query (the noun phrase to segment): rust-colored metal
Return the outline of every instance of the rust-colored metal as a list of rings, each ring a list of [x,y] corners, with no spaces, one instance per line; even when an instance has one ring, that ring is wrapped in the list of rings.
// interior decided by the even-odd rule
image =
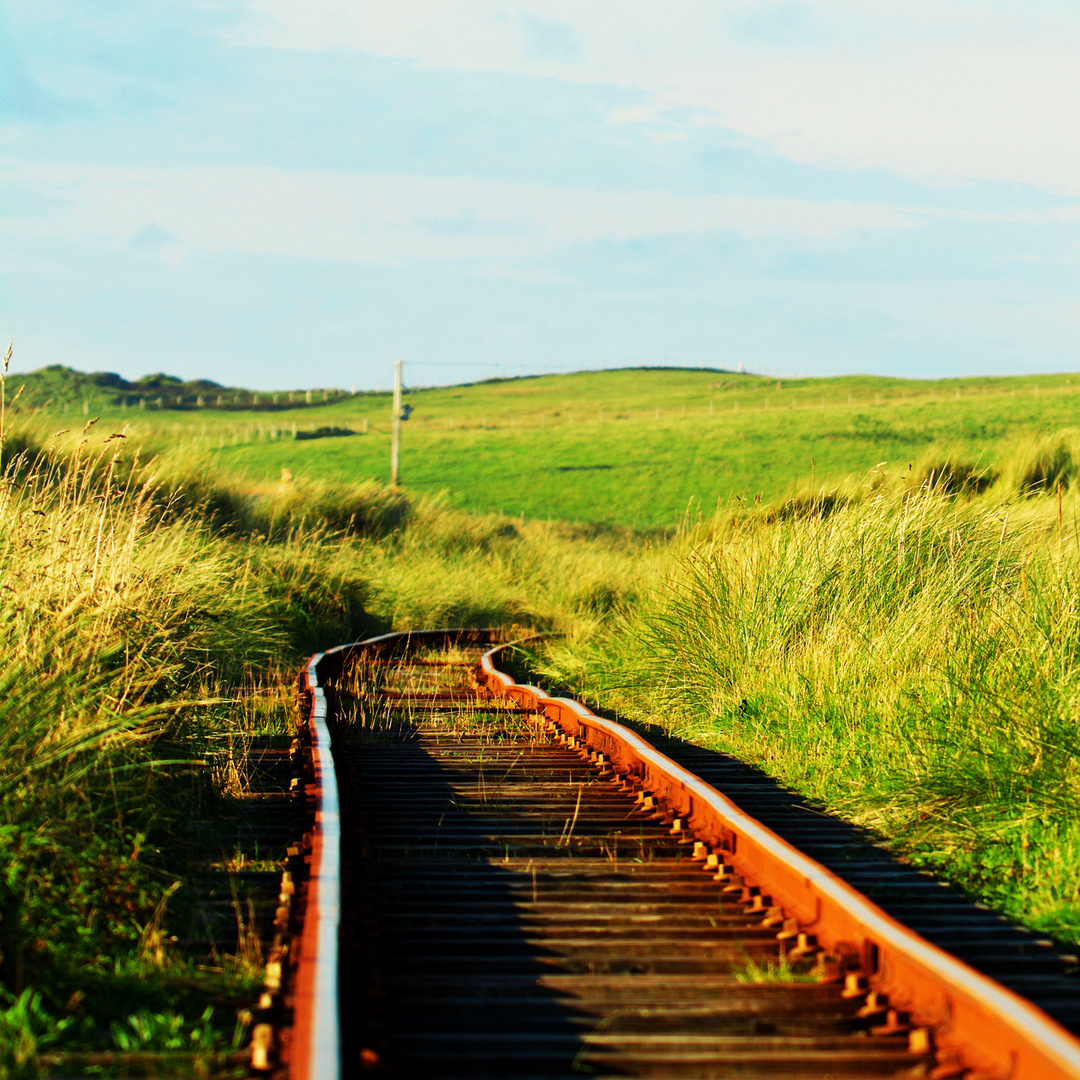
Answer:
[[[306,905],[293,990],[293,1023],[289,1068],[291,1080],[335,1080],[341,1072],[338,989],[338,944],[340,872],[340,826],[337,786],[326,722],[326,696],[319,679],[319,666],[326,654],[316,654],[307,665],[304,673],[310,700],[308,723],[312,742],[313,774],[309,795],[314,811],[310,861],[308,868]]]
[[[312,773],[306,794],[314,816],[307,870],[306,900],[299,942],[294,943],[295,964],[292,985],[293,1018],[289,1051],[289,1074],[292,1080],[336,1080],[342,1071],[338,980],[338,937],[340,921],[340,822],[337,783],[326,720],[327,711],[326,684],[340,677],[346,665],[364,657],[384,662],[406,656],[413,644],[431,642],[491,643],[496,631],[438,631],[388,634],[326,650],[311,657],[301,673],[301,684],[308,701],[307,724],[312,746]],[[257,1046],[252,1056],[266,1057]]]
[[[887,996],[892,1010],[883,1015],[882,1033],[899,1028],[897,1010],[908,1013],[916,1031],[930,1029],[940,1065],[935,1074],[945,1078],[971,1069],[981,1077],[1015,1080],[1075,1080],[1080,1077],[1080,1041],[1031,1003],[911,932],[856,890],[751,817],[727,797],[656,750],[629,728],[597,716],[577,701],[552,697],[533,686],[521,685],[495,666],[499,645],[482,656],[476,675],[490,692],[515,702],[520,708],[541,712],[580,746],[601,754],[614,770],[641,786],[643,801],[650,799],[667,807],[681,829],[688,830],[716,856],[716,863],[748,900],[755,897],[763,916],[796,943],[805,944],[810,936],[837,961],[838,975],[847,975],[852,995],[864,995],[868,989]]]

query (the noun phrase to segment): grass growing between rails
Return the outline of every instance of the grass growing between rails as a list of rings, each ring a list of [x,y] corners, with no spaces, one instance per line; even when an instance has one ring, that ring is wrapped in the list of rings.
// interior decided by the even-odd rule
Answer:
[[[1018,920],[1069,941],[1080,942],[1080,729],[1080,495],[1073,489],[1006,497],[1001,487],[971,498],[905,475],[878,472],[860,498],[848,503],[802,503],[788,516],[765,512],[717,519],[685,535],[645,592],[648,598],[595,635],[551,648],[548,672],[625,715],[662,723],[674,734],[749,760],[820,804],[876,831],[899,853],[935,871]],[[1028,464],[1052,457],[1034,448]]]
[[[33,426],[7,431],[0,491],[0,644],[4,657],[0,703],[0,1077],[37,1075],[49,1059],[77,1052],[191,1051],[188,1069],[212,1071],[245,1034],[236,1010],[255,999],[258,949],[227,950],[207,941],[214,963],[197,963],[174,942],[208,917],[192,887],[195,873],[208,859],[240,871],[244,863],[225,847],[215,856],[199,855],[199,845],[224,844],[243,770],[243,746],[254,738],[289,738],[288,683],[303,658],[318,648],[392,628],[446,624],[591,625],[615,605],[631,602],[642,546],[628,531],[470,517],[429,499],[412,503],[372,485],[291,485],[262,495],[245,490],[189,454],[142,461],[120,433],[90,427],[56,436]],[[246,918],[240,895],[235,918]]]

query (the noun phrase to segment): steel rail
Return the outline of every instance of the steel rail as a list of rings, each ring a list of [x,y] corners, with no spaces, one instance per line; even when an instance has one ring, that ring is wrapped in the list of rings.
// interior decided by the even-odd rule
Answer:
[[[1080,1076],[1080,1041],[1031,1003],[910,931],[851,886],[747,814],[717,790],[670,759],[625,726],[598,716],[576,700],[552,697],[536,687],[519,684],[495,666],[494,657],[509,645],[499,645],[482,655],[477,675],[490,691],[540,713],[591,750],[605,755],[614,768],[637,781],[643,790],[664,801],[688,829],[710,845],[717,860],[730,865],[746,884],[754,881],[790,937],[810,933],[825,951],[849,959],[849,979],[858,980],[863,971],[871,988],[888,994],[890,1005],[908,1010],[914,1023],[933,1032],[943,1077],[973,1068],[979,1076],[1004,1080],[1078,1080]]]
[[[341,1073],[341,1049],[338,981],[341,845],[339,794],[329,732],[326,724],[327,706],[325,691],[319,680],[319,666],[327,654],[319,652],[308,661],[305,674],[311,701],[308,721],[311,734],[314,778],[311,792],[315,816],[313,828],[307,898],[295,980],[293,1036],[290,1051],[290,1076],[295,1080],[337,1080]]]

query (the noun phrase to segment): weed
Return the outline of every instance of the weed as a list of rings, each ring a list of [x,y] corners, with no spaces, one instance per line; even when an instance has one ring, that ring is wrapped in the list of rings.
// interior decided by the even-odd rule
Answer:
[[[28,988],[16,997],[7,992],[2,995],[8,1006],[0,1009],[0,1080],[26,1080],[41,1076],[41,1055],[59,1045],[77,1024],[74,1016],[55,1018],[44,1006],[41,993]]]
[[[177,1051],[211,1052],[217,1048],[220,1038],[212,1022],[214,1010],[208,1006],[194,1025],[189,1024],[183,1015],[169,1012],[161,1013],[142,1010],[128,1017],[124,1023],[113,1023],[111,1027],[112,1040],[117,1049],[124,1052]]]
[[[786,956],[773,960],[756,961],[751,958],[733,971],[734,978],[740,983],[767,984],[784,984],[814,982],[816,978],[807,971],[807,963],[791,962]]]

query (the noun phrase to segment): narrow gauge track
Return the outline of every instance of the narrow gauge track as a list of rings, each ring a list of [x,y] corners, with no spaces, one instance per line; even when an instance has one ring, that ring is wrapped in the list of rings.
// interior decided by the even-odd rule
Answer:
[[[490,634],[442,632],[376,639],[314,657],[306,672],[312,700],[315,789],[323,824],[316,825],[298,970],[291,1075],[298,1078],[374,1071],[404,1077],[762,1076],[1080,1077],[1080,1043],[1038,1008],[903,928],[891,916],[634,734],[572,702],[521,686],[496,669]],[[892,916],[905,913],[955,942],[979,967],[1053,985],[1065,1021],[1080,1002],[1067,961],[923,878],[912,884],[894,862]],[[335,876],[336,784],[341,788],[341,878]],[[319,725],[327,715],[335,732],[336,776]],[[869,868],[848,846],[848,876],[856,880]],[[836,837],[825,837],[815,854],[836,860]],[[891,878],[880,861],[872,869],[878,889]]]

